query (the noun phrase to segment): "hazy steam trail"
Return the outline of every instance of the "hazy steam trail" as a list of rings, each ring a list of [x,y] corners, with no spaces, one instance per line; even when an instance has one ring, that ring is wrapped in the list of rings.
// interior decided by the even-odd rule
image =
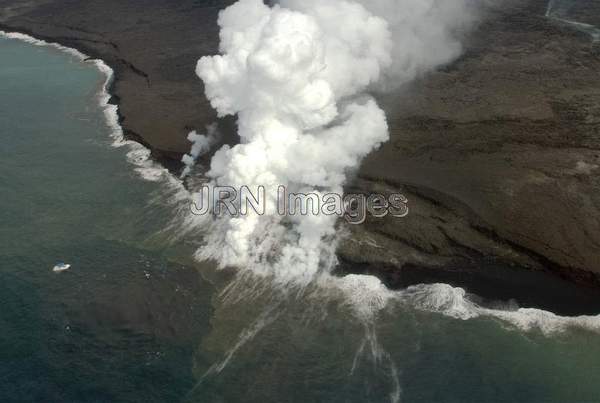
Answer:
[[[568,25],[577,30],[589,34],[593,42],[600,42],[600,28],[593,25],[573,20],[568,17],[570,10],[577,7],[577,1],[557,0],[550,0],[547,7],[546,16],[560,23]]]

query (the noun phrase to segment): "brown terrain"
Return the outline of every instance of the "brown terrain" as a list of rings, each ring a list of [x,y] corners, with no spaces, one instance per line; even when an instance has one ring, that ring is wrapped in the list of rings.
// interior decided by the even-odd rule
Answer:
[[[528,295],[547,293],[542,305],[569,313],[568,301],[577,299],[590,311],[600,311],[600,107],[600,43],[565,22],[546,17],[547,0],[505,1],[484,11],[480,24],[465,38],[465,52],[459,60],[391,94],[376,95],[387,110],[392,139],[363,163],[347,190],[402,192],[409,198],[410,215],[403,219],[370,219],[366,225],[348,228],[352,236],[339,248],[340,272],[356,271],[376,273],[394,287],[421,281],[446,281],[493,298],[528,300]],[[218,52],[217,14],[229,1],[185,0],[106,0],[101,3],[81,0],[46,0],[30,1],[0,0],[0,30],[23,32],[82,50],[92,57],[104,59],[115,71],[116,77],[112,90],[127,135],[153,149],[154,157],[173,168],[190,146],[185,137],[190,129],[200,129],[217,119],[203,93],[203,85],[193,72],[198,57]],[[600,1],[585,0],[568,18],[600,26]],[[233,119],[220,123],[233,142]]]

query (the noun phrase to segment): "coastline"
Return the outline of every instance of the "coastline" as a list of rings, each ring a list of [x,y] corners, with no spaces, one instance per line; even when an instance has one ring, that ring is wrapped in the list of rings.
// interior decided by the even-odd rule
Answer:
[[[127,137],[121,124],[122,118],[119,112],[119,106],[111,92],[115,76],[114,70],[102,59],[89,56],[79,49],[70,47],[57,42],[37,38],[26,33],[13,31],[9,32],[0,29],[0,37],[18,40],[37,46],[45,46],[54,48],[76,58],[81,62],[93,64],[100,73],[105,77],[97,94],[98,105],[102,110],[107,126],[111,129],[110,136],[113,140],[112,146],[116,148],[128,147],[127,158],[128,162],[136,166],[135,170],[144,180],[156,182],[166,178],[169,171],[151,158],[151,149],[141,141]]]
[[[358,172],[342,193],[400,191],[410,198],[410,221],[371,218],[349,230],[341,219],[335,229],[344,240],[334,271],[321,270],[305,288],[279,281],[295,264],[281,265],[282,273],[239,265],[232,269],[199,259],[205,235],[223,233],[190,214],[189,197],[204,179],[204,159],[185,181],[154,158],[150,149],[126,136],[119,121],[121,101],[111,93],[118,85],[110,59],[95,59],[79,50],[19,33],[0,31],[3,145],[7,152],[3,165],[5,278],[0,297],[4,307],[0,319],[6,325],[0,351],[5,356],[0,394],[8,400],[25,400],[34,395],[44,400],[157,401],[242,401],[365,400],[430,402],[441,397],[457,401],[515,400],[538,401],[593,400],[600,391],[595,353],[600,351],[600,298],[592,280],[575,281],[562,276],[569,268],[552,266],[552,262],[497,232],[476,213],[478,205],[431,185],[382,179],[389,173],[370,161],[371,176]],[[57,275],[51,268],[57,259],[71,264],[73,269]],[[439,151],[424,156],[432,167],[441,160]],[[480,238],[459,235],[466,227]],[[418,125],[428,117],[406,130],[419,136]],[[453,127],[441,129],[453,141]],[[397,131],[391,145],[400,150]],[[469,157],[452,162],[458,168]],[[412,157],[405,148],[396,155]]]
[[[476,32],[464,38],[464,56],[400,91],[377,95],[388,117],[391,140],[365,159],[349,189],[369,192],[383,184],[393,193],[409,191],[415,214],[401,222],[368,223],[353,233],[353,239],[362,245],[358,256],[353,243],[342,245],[338,252],[343,259],[361,264],[384,264],[399,273],[405,265],[446,268],[453,260],[467,265],[480,258],[498,259],[527,270],[543,270],[600,291],[600,268],[596,265],[600,250],[600,227],[587,217],[600,215],[597,187],[592,172],[600,164],[593,151],[598,148],[593,121],[599,118],[593,107],[600,84],[594,69],[596,58],[587,37],[545,19],[547,0],[529,0],[486,9]],[[149,147],[152,159],[174,172],[181,168],[180,157],[189,151],[188,133],[215,122],[216,115],[204,95],[204,86],[193,71],[199,57],[218,53],[217,15],[231,0],[204,3],[186,0],[174,3],[111,0],[108,4],[85,3],[69,4],[61,0],[31,2],[11,14],[0,14],[0,26],[82,50],[84,54],[101,59],[115,71],[110,91],[125,137]],[[223,144],[236,145],[235,117],[219,121]],[[371,238],[387,247],[385,256],[362,240]],[[561,188],[582,196],[574,199]]]
[[[106,78],[100,97],[101,106],[107,117],[107,122],[114,131],[115,141],[130,142],[129,145],[136,144],[141,145],[147,152],[148,160],[152,159],[171,172],[176,172],[183,165],[177,162],[185,153],[184,151],[173,153],[158,149],[146,141],[143,136],[127,128],[123,124],[125,119],[119,107],[120,97],[116,95],[114,89],[119,79],[117,69],[113,67],[97,52],[93,48],[84,46],[76,41],[68,38],[62,39],[41,35],[23,27],[12,27],[0,22],[0,35],[10,38],[22,40],[37,46],[49,46],[67,53],[79,59],[83,62],[93,62]],[[144,156],[140,155],[133,159],[140,162],[144,161]],[[139,149],[139,154],[145,154]]]
[[[87,52],[84,47],[73,48],[62,43],[43,36],[39,39],[27,33],[14,33],[29,38],[34,41],[66,51],[71,54],[76,55],[80,60],[92,62],[102,71],[106,78],[100,97],[100,105],[103,109],[108,123],[114,131],[114,146],[129,145],[131,149],[128,154],[128,160],[136,165],[136,169],[144,179],[156,181],[164,179],[174,182],[176,186],[181,186],[164,165],[173,167],[172,161],[162,165],[154,161],[162,163],[161,159],[157,158],[153,148],[139,136],[128,134],[121,124],[124,119],[120,112],[119,105],[119,98],[111,92],[116,82],[115,71],[105,60],[91,56],[95,52]],[[411,285],[419,284],[423,279],[431,282],[431,270],[405,270],[409,274],[404,276],[412,278],[408,283],[403,280],[399,281],[394,279],[398,276],[403,274],[401,268],[393,268],[397,273],[390,275],[388,268],[374,270],[361,268],[365,265],[359,261],[349,262],[354,267],[346,272],[370,272],[387,280],[386,283],[392,290]],[[459,267],[453,274],[459,278],[452,284],[459,287],[472,283],[468,278],[465,282],[465,277],[469,277],[468,270],[464,270]],[[581,312],[589,313],[589,307],[583,302],[573,301],[573,313]],[[440,279],[444,279],[446,270],[440,267],[431,269],[438,272],[433,278],[433,282],[439,282]],[[545,290],[538,290],[542,300],[546,299]],[[594,289],[593,284],[587,282],[583,287]],[[495,295],[481,295],[485,297],[495,298]],[[535,306],[548,306],[543,303],[535,304]],[[524,267],[523,271],[529,272],[529,269]],[[344,255],[344,250],[339,252]],[[4,26],[0,23],[0,28]]]

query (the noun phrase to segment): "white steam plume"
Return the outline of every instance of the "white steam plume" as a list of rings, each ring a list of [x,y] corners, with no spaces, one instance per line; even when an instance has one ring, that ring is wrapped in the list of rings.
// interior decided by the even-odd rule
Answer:
[[[265,187],[268,200],[266,214],[218,218],[213,220],[206,247],[199,251],[199,257],[216,259],[222,266],[248,267],[259,274],[273,275],[277,280],[305,284],[311,281],[318,272],[330,269],[335,260],[335,226],[337,216],[316,215],[280,217],[276,212],[276,188],[282,184],[291,192],[342,193],[347,171],[358,167],[360,160],[389,138],[385,115],[374,99],[366,96],[364,92],[387,76],[393,77],[395,83],[403,83],[457,56],[461,48],[453,33],[468,19],[466,0],[281,0],[279,4],[269,8],[262,0],[240,0],[219,15],[221,55],[200,58],[196,72],[205,84],[207,97],[220,116],[237,115],[241,144],[234,147],[225,146],[214,155],[208,175],[213,186]]]
[[[198,158],[208,152],[212,146],[217,142],[218,132],[217,123],[206,126],[207,134],[199,134],[195,131],[190,132],[187,138],[192,144],[192,146],[189,154],[184,155],[181,160],[185,167],[181,175],[181,179],[187,176],[195,165]]]

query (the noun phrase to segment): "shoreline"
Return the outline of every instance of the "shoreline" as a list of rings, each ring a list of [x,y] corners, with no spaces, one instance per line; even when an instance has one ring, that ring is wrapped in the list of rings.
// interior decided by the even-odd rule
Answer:
[[[12,27],[0,22],[0,35],[14,39],[22,40],[37,46],[49,46],[67,53],[77,58],[82,62],[93,62],[106,78],[102,90],[101,106],[107,117],[107,122],[111,128],[117,132],[123,142],[130,141],[143,147],[147,150],[151,158],[171,172],[180,169],[182,165],[176,164],[177,158],[173,155],[166,156],[165,151],[157,150],[140,135],[124,127],[123,123],[125,119],[119,108],[120,98],[114,92],[114,88],[118,80],[117,69],[111,67],[109,63],[101,57],[91,48],[83,46],[76,46],[67,40],[61,41],[55,38],[37,34],[32,31],[22,27]],[[186,154],[182,152],[179,157]]]
[[[547,0],[528,0],[497,8],[492,5],[485,12],[476,31],[463,39],[464,53],[458,60],[399,91],[377,96],[388,117],[391,140],[366,158],[349,188],[360,182],[359,191],[371,192],[371,186],[385,185],[393,194],[410,188],[414,216],[401,223],[383,222],[357,229],[354,240],[375,239],[387,248],[385,254],[363,242],[360,256],[354,256],[352,245],[338,249],[340,256],[357,262],[393,264],[398,272],[404,264],[442,268],[449,260],[458,259],[468,264],[473,255],[503,259],[526,270],[545,270],[600,291],[600,268],[596,265],[600,250],[600,226],[587,218],[600,216],[598,184],[591,173],[600,163],[594,153],[599,146],[590,123],[599,118],[592,104],[600,90],[600,79],[591,72],[597,60],[586,37],[546,19]],[[81,50],[86,54],[104,60],[114,71],[110,103],[119,105],[118,114],[125,138],[149,147],[152,159],[176,174],[181,165],[179,158],[190,150],[188,133],[215,122],[216,114],[205,97],[203,84],[193,72],[199,57],[218,53],[217,13],[232,1],[203,4],[190,0],[172,3],[125,0],[101,6],[90,2],[71,4],[58,0],[32,3],[13,14],[0,15],[0,26]],[[223,144],[236,145],[235,117],[219,121],[219,132],[224,135]],[[569,194],[588,195],[575,198],[556,189],[573,189]],[[593,6],[587,14],[599,16],[600,8]],[[457,202],[458,208],[446,203],[446,198]]]
[[[39,39],[26,33],[0,31],[0,35],[12,39],[21,40],[36,46],[48,46],[64,52],[76,58],[85,63],[91,63],[104,75],[105,79],[97,96],[108,126],[111,130],[111,137],[114,141],[112,147],[128,146],[127,159],[131,164],[135,166],[134,170],[145,180],[158,182],[164,180],[172,185],[179,187],[184,186],[169,169],[161,165],[159,161],[153,159],[152,150],[137,139],[127,138],[124,129],[121,125],[122,117],[119,112],[118,98],[111,93],[115,80],[115,72],[104,60],[87,55],[84,51],[67,46],[59,42]],[[409,268],[390,277],[389,272],[384,269],[373,270],[369,268],[361,268],[362,264],[348,263],[355,268],[348,269],[339,267],[333,272],[340,274],[357,273],[374,275],[379,278],[392,290],[396,290],[414,285],[447,283],[439,280],[448,279],[451,286],[462,288],[468,286],[467,293],[474,293],[483,301],[498,301],[500,296],[505,296],[510,294],[496,292],[493,281],[485,280],[485,276],[475,270],[458,270],[453,273],[447,270],[438,268],[430,270],[426,268],[413,269]],[[575,301],[563,310],[549,310],[552,305],[548,304],[555,296],[543,290],[536,290],[540,293],[529,299],[534,302],[528,307],[544,309],[553,313],[561,313],[571,317],[591,314],[587,292],[585,298],[579,302]],[[524,276],[541,274],[541,279],[548,273],[539,273],[525,269],[518,269]],[[583,290],[589,291],[589,287],[570,282],[568,283]],[[397,276],[403,276],[409,280],[398,281]]]
[[[115,80],[115,71],[103,59],[90,56],[77,48],[70,47],[58,42],[38,38],[26,33],[14,31],[9,32],[2,30],[2,24],[0,24],[0,37],[18,40],[37,46],[42,46],[54,48],[76,58],[81,62],[93,64],[100,73],[104,76],[104,80],[99,91],[96,95],[99,106],[102,110],[107,125],[110,129],[110,136],[113,141],[111,146],[117,148],[127,146],[129,150],[127,154],[127,161],[138,168],[134,169],[144,180],[156,182],[160,181],[169,170],[161,165],[159,161],[152,160],[152,148],[137,139],[128,138],[121,124],[123,118],[119,111],[119,105],[114,101],[115,96],[110,92]]]

